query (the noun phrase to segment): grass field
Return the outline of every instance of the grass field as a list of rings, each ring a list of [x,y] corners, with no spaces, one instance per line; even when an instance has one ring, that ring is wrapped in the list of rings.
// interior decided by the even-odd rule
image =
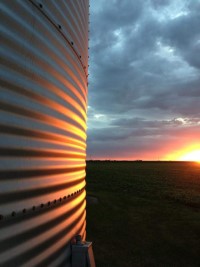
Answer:
[[[200,267],[200,164],[195,163],[173,162],[109,162],[91,161],[87,163],[87,195],[98,198],[98,203],[91,203],[88,200],[87,209],[87,240],[93,241],[93,247],[96,263],[96,267],[154,267]]]

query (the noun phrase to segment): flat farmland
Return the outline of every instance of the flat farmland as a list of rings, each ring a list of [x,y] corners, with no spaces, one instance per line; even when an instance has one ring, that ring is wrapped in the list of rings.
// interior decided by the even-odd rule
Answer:
[[[90,161],[87,164],[87,193],[88,197],[87,206],[87,240],[93,241],[93,248],[97,267],[177,267],[200,267],[200,164],[189,162],[136,162]]]

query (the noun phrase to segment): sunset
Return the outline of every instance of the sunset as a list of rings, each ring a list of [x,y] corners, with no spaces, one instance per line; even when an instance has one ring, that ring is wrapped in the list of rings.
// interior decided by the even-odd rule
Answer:
[[[200,128],[200,38],[200,18],[199,14],[200,6],[200,1],[170,0],[161,1],[157,0],[141,1],[99,1],[91,0],[90,53],[88,119],[87,159],[154,160],[198,160],[198,153],[199,147],[190,149],[194,144],[199,146]]]
[[[187,161],[194,161],[200,163],[200,150],[193,150],[195,151],[188,152],[179,158],[178,160]]]
[[[1,33],[0,52],[0,267],[164,267],[200,267],[200,0],[11,0],[0,0]]]
[[[187,161],[200,162],[200,145],[196,144],[192,144],[194,145],[189,145],[185,147],[186,146],[181,147],[180,150],[174,151],[174,153],[170,153],[166,155],[163,159],[163,160],[170,161]]]

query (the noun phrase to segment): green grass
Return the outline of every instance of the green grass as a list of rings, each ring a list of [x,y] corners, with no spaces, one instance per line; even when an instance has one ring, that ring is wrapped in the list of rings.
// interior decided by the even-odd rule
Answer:
[[[166,267],[200,267],[200,164],[193,163],[153,162],[87,162],[87,194],[98,198],[99,204],[87,204],[87,240],[93,241],[93,247],[97,267],[155,267],[159,266]]]

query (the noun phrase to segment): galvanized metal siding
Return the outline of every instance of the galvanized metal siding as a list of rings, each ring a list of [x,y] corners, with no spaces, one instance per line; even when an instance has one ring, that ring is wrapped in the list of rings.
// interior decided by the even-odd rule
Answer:
[[[0,77],[1,81],[0,96],[0,266],[70,266],[70,239],[77,234],[81,234],[85,238],[85,166],[86,132],[87,88],[88,64],[88,0],[45,0],[41,1],[27,0],[16,1],[10,0],[0,0],[0,15],[1,19],[0,30]]]

